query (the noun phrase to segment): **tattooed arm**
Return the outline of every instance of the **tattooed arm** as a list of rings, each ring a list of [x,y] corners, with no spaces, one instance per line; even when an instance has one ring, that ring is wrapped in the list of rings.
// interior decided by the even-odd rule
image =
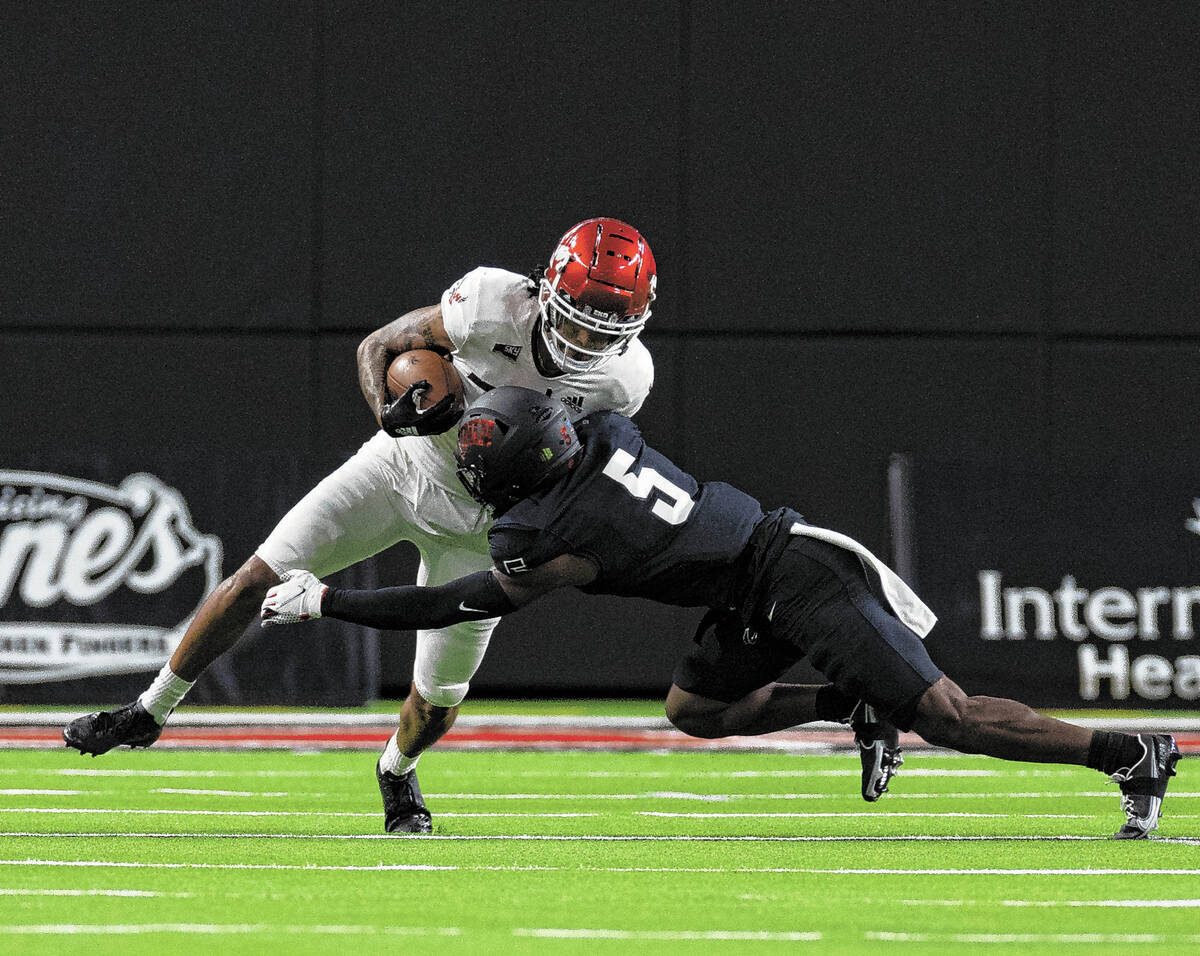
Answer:
[[[388,398],[386,388],[386,371],[392,359],[399,353],[417,348],[432,349],[447,353],[453,351],[453,345],[444,328],[440,304],[418,309],[404,315],[367,336],[358,347],[357,359],[360,388],[378,423]]]

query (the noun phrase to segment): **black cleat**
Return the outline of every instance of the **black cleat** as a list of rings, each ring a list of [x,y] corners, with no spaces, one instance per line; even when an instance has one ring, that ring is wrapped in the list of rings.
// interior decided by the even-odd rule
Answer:
[[[425,806],[414,768],[399,776],[381,769],[377,761],[376,774],[383,803],[385,818],[385,833],[431,834],[433,830],[430,813]]]
[[[1175,740],[1170,734],[1138,734],[1137,738],[1142,747],[1142,756],[1132,765],[1112,775],[1112,780],[1119,784],[1122,795],[1121,805],[1128,821],[1113,835],[1118,839],[1147,839],[1150,832],[1157,828],[1162,804],[1170,777],[1175,775],[1175,765],[1180,756]]]
[[[63,731],[64,742],[84,754],[101,755],[118,746],[149,748],[159,737],[163,729],[137,700],[114,710],[94,713],[73,720]]]
[[[860,754],[862,767],[861,792],[863,799],[868,802],[875,802],[887,791],[890,780],[903,763],[898,744],[898,730],[883,718],[866,701],[860,701],[852,713],[850,722]]]

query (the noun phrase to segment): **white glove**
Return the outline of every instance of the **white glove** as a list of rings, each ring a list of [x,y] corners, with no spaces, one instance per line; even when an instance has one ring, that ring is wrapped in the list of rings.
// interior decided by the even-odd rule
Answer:
[[[304,570],[292,570],[284,573],[280,583],[269,590],[262,604],[260,614],[264,626],[288,624],[321,618],[321,602],[328,587],[311,573]]]

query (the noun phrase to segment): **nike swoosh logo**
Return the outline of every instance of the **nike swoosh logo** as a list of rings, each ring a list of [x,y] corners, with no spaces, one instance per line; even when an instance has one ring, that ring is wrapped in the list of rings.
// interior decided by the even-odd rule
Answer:
[[[459,609],[468,613],[478,613],[485,614],[490,613],[485,610],[469,607],[464,602],[460,602]]]

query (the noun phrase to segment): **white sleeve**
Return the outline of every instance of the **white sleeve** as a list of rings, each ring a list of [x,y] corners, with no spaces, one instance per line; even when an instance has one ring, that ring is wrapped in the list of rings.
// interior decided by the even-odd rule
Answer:
[[[456,351],[469,336],[474,324],[480,300],[481,269],[475,269],[459,279],[441,295],[441,309],[444,328]]]
[[[623,415],[631,418],[640,410],[652,387],[654,376],[654,368],[652,359],[648,350],[642,347],[637,350],[635,360],[633,364],[633,373],[630,378],[630,387],[626,390],[623,403],[613,409]]]

